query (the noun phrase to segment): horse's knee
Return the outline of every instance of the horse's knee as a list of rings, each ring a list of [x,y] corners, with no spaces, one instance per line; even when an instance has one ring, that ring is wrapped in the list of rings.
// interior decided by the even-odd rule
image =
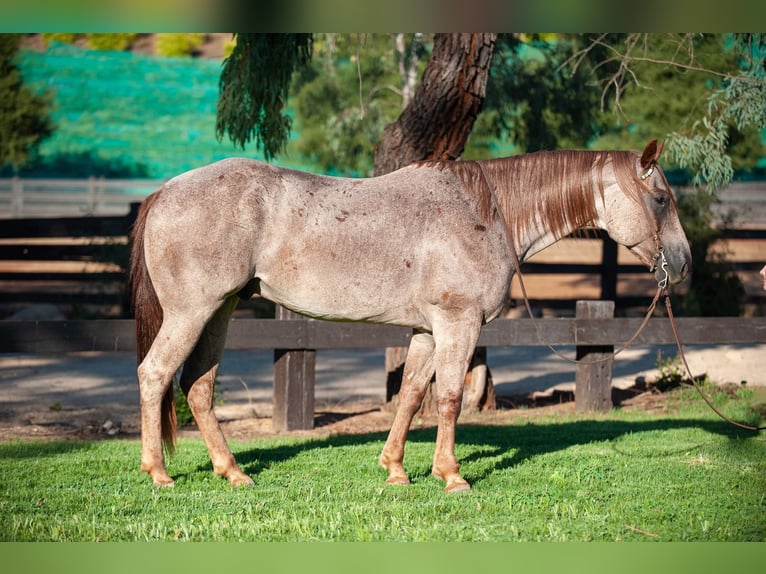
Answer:
[[[201,413],[210,410],[213,404],[213,382],[208,376],[204,376],[199,379],[185,391],[187,402],[193,414]]]
[[[163,377],[162,374],[153,369],[151,365],[144,361],[137,367],[137,375],[139,386],[140,399],[142,404],[158,404],[163,398],[172,378],[168,377]]]
[[[459,415],[462,404],[462,390],[453,390],[449,389],[437,393],[436,403],[437,407],[437,411],[439,415],[448,417]]]

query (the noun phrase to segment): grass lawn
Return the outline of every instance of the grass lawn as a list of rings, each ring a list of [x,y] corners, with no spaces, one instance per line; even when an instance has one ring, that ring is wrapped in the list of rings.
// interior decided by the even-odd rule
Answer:
[[[411,432],[404,464],[414,484],[408,487],[389,487],[376,460],[385,439],[384,433],[335,436],[318,439],[280,438],[231,443],[239,463],[255,479],[256,487],[235,489],[214,475],[202,441],[183,438],[168,467],[177,484],[172,489],[154,489],[148,477],[139,472],[140,444],[135,440],[68,441],[20,441],[0,443],[0,538],[4,541],[433,541],[766,541],[766,442],[763,434],[738,430],[724,422],[686,390],[668,395],[665,413],[613,411],[605,415],[514,418],[493,417],[490,425],[472,417],[458,427],[458,454],[463,474],[473,487],[471,492],[449,496],[429,473],[435,429],[417,429]],[[753,422],[752,393],[716,399],[728,415]]]

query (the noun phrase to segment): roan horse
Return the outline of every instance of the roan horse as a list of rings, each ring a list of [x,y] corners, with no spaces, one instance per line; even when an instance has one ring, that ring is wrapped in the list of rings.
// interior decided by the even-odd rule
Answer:
[[[408,484],[403,465],[405,437],[435,372],[438,424],[432,474],[446,483],[445,491],[468,490],[454,453],[455,429],[461,406],[464,378],[482,325],[497,317],[505,306],[516,261],[522,261],[578,229],[599,228],[636,254],[660,278],[666,274],[672,284],[682,281],[689,271],[691,255],[670,187],[656,161],[662,148],[653,140],[642,153],[619,151],[555,151],[484,161],[422,162],[379,177],[355,179],[328,177],[286,169],[248,159],[232,158],[195,169],[171,179],[144,201],[132,233],[131,275],[137,334],[142,443],[141,467],[159,487],[173,484],[164,462],[163,444],[172,451],[176,432],[171,380],[183,364],[180,384],[208,449],[216,475],[225,476],[233,486],[254,482],[238,467],[212,409],[213,384],[226,337],[228,323],[238,299],[255,293],[301,314],[320,319],[395,324],[413,329],[396,416],[379,460],[392,484]]]

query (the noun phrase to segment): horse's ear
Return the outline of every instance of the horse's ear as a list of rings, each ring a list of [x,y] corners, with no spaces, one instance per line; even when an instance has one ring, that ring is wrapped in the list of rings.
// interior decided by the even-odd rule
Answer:
[[[648,143],[641,156],[640,164],[643,169],[648,169],[656,160],[664,145],[664,141],[658,150],[657,141],[656,139]]]

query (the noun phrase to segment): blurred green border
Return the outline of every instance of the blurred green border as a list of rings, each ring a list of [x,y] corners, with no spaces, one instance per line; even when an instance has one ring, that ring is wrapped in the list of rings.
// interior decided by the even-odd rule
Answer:
[[[614,31],[752,31],[752,25],[766,22],[766,3],[753,4],[751,0],[730,0],[725,3],[704,0],[617,2],[604,0],[462,1],[450,0],[391,0],[367,4],[356,0],[291,0],[243,2],[200,0],[192,4],[185,0],[27,0],[0,5],[0,32],[76,32],[159,31],[163,32],[274,31],[525,31],[573,32]],[[399,571],[473,572],[485,570],[523,572],[652,574],[664,572],[701,574],[762,567],[766,552],[764,543],[644,543],[436,544],[288,543],[266,544],[218,543],[74,543],[5,543],[0,545],[4,572],[59,572],[126,574],[166,571],[219,572],[229,568],[258,572],[341,572],[390,573]]]
[[[749,0],[692,0],[624,2],[605,0],[389,0],[385,2],[369,2],[353,0],[26,0],[22,2],[4,2],[0,8],[0,31],[11,32],[147,32],[300,31],[313,32],[388,31],[459,32],[494,31],[513,32],[592,32],[608,30],[614,32],[668,31],[733,32],[756,31],[751,28],[766,21],[766,3]]]
[[[436,544],[422,543],[161,543],[9,543],[1,545],[4,572],[76,572],[80,574],[128,574],[156,572],[221,572],[225,571],[274,573],[281,572],[391,574],[395,572],[431,572],[446,573],[494,572],[615,574],[706,573],[734,571],[751,572],[762,566],[765,546],[761,543],[645,543],[440,543]]]

